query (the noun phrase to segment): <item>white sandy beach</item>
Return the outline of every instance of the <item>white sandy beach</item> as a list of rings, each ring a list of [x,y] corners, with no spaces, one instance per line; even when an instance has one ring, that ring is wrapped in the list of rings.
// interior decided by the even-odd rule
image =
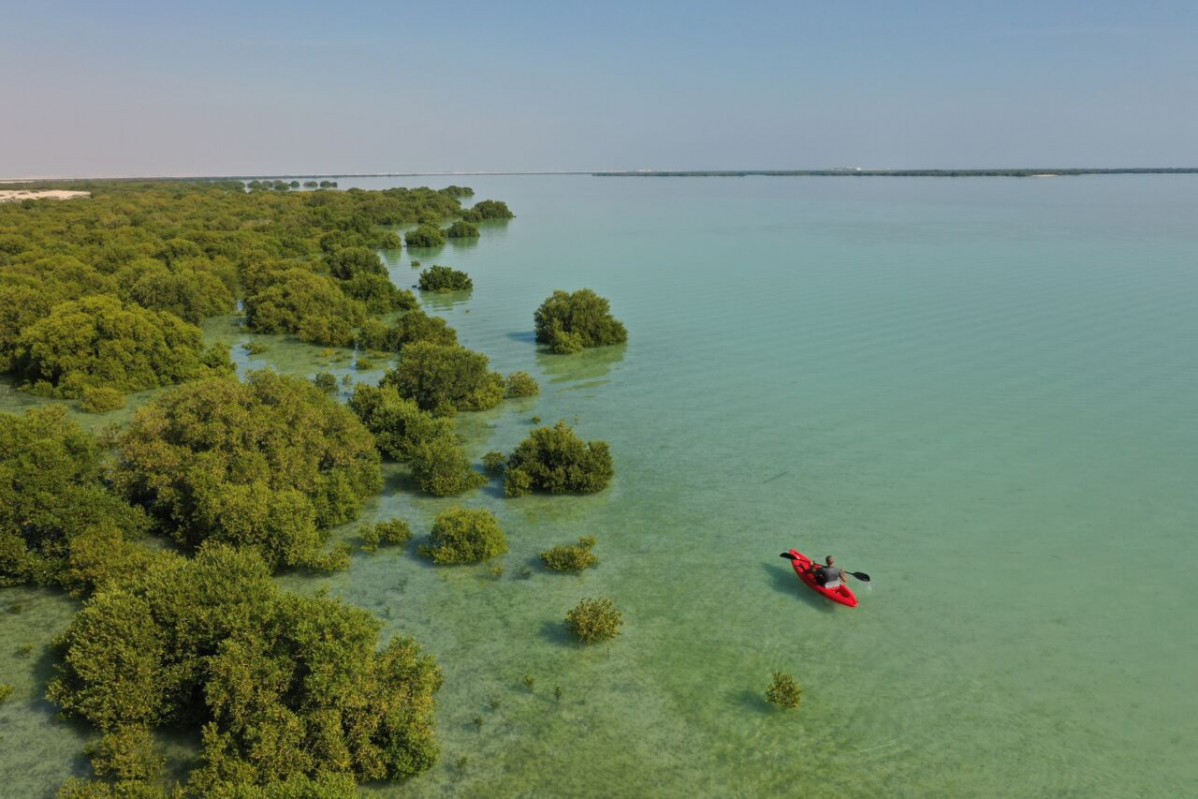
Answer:
[[[52,199],[61,200],[91,197],[90,192],[61,190],[0,190],[0,203],[9,202],[15,202],[27,199]]]

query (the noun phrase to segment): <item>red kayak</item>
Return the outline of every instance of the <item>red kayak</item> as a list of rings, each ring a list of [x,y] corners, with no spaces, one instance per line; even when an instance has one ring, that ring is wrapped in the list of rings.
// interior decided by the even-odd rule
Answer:
[[[816,592],[835,602],[851,607],[855,607],[859,604],[857,597],[847,585],[843,583],[838,587],[833,589],[827,589],[816,583],[812,569],[813,561],[808,557],[791,548],[788,553],[783,553],[783,557],[788,557],[792,562],[793,567],[800,580]]]

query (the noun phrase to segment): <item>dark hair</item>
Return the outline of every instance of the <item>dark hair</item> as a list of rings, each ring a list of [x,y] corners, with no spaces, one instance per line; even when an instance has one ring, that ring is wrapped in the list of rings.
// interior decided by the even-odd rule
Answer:
[[[834,563],[834,559],[833,556],[829,555],[825,557],[825,561],[826,565],[830,566]]]

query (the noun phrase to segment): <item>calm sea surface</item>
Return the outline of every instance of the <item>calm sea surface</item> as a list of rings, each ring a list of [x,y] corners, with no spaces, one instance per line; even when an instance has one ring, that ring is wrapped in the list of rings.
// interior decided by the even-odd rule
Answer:
[[[980,179],[463,177],[455,180],[510,205],[519,218],[485,230],[480,243],[414,257],[463,269],[475,279],[473,294],[425,300],[502,371],[528,370],[542,382],[541,396],[458,418],[473,457],[516,446],[534,417],[575,421],[582,436],[610,441],[618,476],[600,496],[504,500],[497,484],[453,501],[414,498],[400,469],[361,520],[402,516],[422,535],[436,512],[457,503],[496,511],[512,546],[498,577],[487,567],[433,568],[405,551],[357,555],[350,570],[327,578],[282,577],[287,586],[306,593],[325,587],[434,651],[446,674],[437,714],[443,761],[411,784],[366,790],[381,796],[779,796],[1180,796],[1198,783],[1198,178],[1183,176],[1119,176],[1048,179]],[[53,664],[47,646],[76,607],[56,592],[4,589],[0,617],[0,679],[18,690],[0,709],[0,764],[8,795],[50,795],[69,774],[86,773],[85,730],[58,721],[41,695]],[[555,288],[600,292],[631,331],[628,346],[563,357],[539,353],[532,340],[532,312]],[[792,546],[874,577],[857,610],[830,605],[800,585],[778,553]],[[567,640],[560,620],[581,596],[611,596],[626,615],[624,632],[616,641],[584,649]],[[352,371],[350,363],[276,336],[269,351],[240,364],[299,373]],[[602,565],[579,577],[544,572],[536,552],[594,534]],[[773,671],[793,672],[805,690],[798,712],[773,711],[762,698]],[[407,287],[416,277],[407,252],[389,254],[395,282]],[[36,401],[3,386],[0,408],[13,411]],[[209,336],[248,341],[229,320],[214,320]],[[450,180],[358,180],[364,189]]]

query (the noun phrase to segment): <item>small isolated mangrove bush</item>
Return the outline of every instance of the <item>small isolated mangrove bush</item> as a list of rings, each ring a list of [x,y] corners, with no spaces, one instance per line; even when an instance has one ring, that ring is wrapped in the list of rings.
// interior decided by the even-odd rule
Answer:
[[[536,490],[557,494],[564,493],[595,493],[606,487],[614,474],[614,470],[608,444],[602,441],[583,442],[563,420],[552,427],[535,428],[507,459],[505,493],[509,496],[520,496]]]
[[[477,222],[485,219],[504,220],[511,219],[515,216],[504,201],[488,200],[483,200],[476,203],[472,208],[464,210],[460,214],[461,219],[471,222]]]
[[[557,571],[572,572],[580,572],[599,563],[599,558],[592,551],[597,540],[592,536],[581,536],[577,545],[562,545],[540,552],[540,557],[547,568]]]
[[[527,373],[522,371],[517,371],[508,376],[506,396],[509,398],[520,398],[524,397],[535,396],[539,394],[539,385],[533,377]]]
[[[480,235],[478,228],[470,222],[463,220],[459,220],[452,223],[445,231],[446,237],[451,239],[458,238],[478,238]]]
[[[793,676],[782,672],[775,672],[766,693],[766,697],[769,702],[787,709],[793,709],[799,707],[801,700],[801,689]]]
[[[409,524],[399,518],[379,522],[373,526],[362,530],[361,537],[363,542],[362,549],[371,552],[377,550],[380,545],[387,546],[400,546],[405,545],[412,539],[412,534]]]
[[[549,346],[555,352],[561,354],[575,353],[587,348],[623,343],[627,340],[627,332],[623,324],[611,315],[609,301],[588,288],[572,293],[556,290],[537,310],[534,315],[536,342]]]
[[[506,553],[508,549],[505,536],[494,514],[484,509],[453,508],[436,516],[430,535],[430,544],[421,546],[419,550],[421,555],[428,557],[438,564],[457,564],[482,562]]]
[[[473,289],[472,279],[466,273],[446,266],[435,265],[423,271],[419,277],[419,288],[423,291],[448,292]]]
[[[583,598],[566,616],[565,623],[570,632],[584,643],[589,644],[613,638],[618,635],[623,621],[621,614],[615,607],[613,601],[607,598]]]

